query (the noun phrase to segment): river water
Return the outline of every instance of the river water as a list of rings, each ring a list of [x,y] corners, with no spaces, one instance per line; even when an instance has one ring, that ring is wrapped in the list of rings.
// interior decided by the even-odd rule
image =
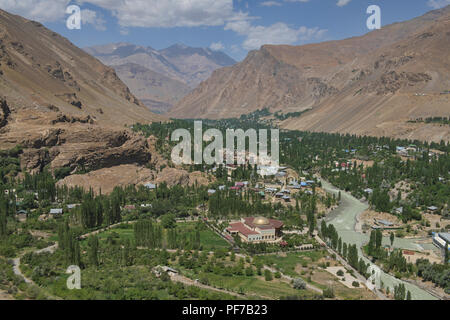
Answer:
[[[368,209],[368,205],[363,203],[348,193],[341,190],[341,205],[328,216],[326,220],[327,224],[333,224],[343,241],[349,244],[357,244],[359,257],[363,257],[364,261],[370,264],[373,269],[377,270],[378,275],[376,284],[379,289],[382,280],[385,288],[389,287],[392,293],[395,286],[402,282],[410,292],[413,300],[434,300],[438,299],[426,291],[416,286],[397,279],[381,270],[374,264],[363,256],[361,248],[369,241],[369,234],[364,234],[355,230],[357,219],[361,213]],[[420,244],[410,239],[395,238],[393,247],[397,248],[420,251],[424,249],[432,249],[433,244]],[[338,195],[339,190],[326,181],[322,180],[322,186],[325,191]],[[390,241],[388,237],[383,237],[383,245],[390,245]]]

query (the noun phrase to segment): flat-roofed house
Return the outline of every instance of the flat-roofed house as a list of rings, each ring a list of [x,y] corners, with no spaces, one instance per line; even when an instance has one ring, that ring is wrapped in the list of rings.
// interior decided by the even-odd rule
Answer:
[[[450,249],[450,233],[439,233],[437,234],[435,233],[432,240],[433,240],[433,244],[442,250],[446,250],[445,249],[448,243],[449,246],[449,251]]]
[[[63,213],[63,209],[59,208],[54,208],[56,209],[50,209],[50,210],[49,214],[53,216],[55,216],[62,215]]]
[[[377,220],[378,223],[384,226],[388,227],[392,227],[394,224],[392,222],[385,220]]]
[[[435,206],[430,206],[427,208],[429,212],[433,212],[432,213],[437,211],[439,209]]]

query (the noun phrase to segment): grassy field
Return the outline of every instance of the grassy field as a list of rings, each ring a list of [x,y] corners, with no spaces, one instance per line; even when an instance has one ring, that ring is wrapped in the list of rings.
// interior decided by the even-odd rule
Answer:
[[[289,283],[275,279],[271,281],[265,281],[263,277],[254,276],[250,277],[246,276],[234,276],[230,277],[209,273],[203,273],[202,275],[208,279],[210,285],[215,287],[237,292],[243,292],[247,295],[254,296],[265,299],[278,299],[287,296],[300,295],[313,296],[311,292],[304,290],[295,290]]]
[[[373,293],[362,287],[360,288],[349,288],[340,283],[336,277],[320,267],[320,265],[324,263],[327,255],[326,251],[309,251],[311,252],[290,253],[283,255],[274,255],[258,256],[257,259],[259,259],[265,264],[273,267],[285,274],[294,277],[301,277],[306,280],[311,284],[324,290],[329,287],[332,286],[337,299],[349,300],[370,299],[374,299],[376,298]],[[336,262],[330,262],[334,265]]]
[[[277,269],[281,272],[292,277],[300,276],[296,270],[297,265],[308,265],[312,262],[314,263],[318,261],[327,254],[323,251],[309,251],[307,252],[288,253],[284,255],[261,255],[256,258],[264,264],[273,267]]]
[[[200,242],[203,249],[207,251],[212,251],[216,249],[228,249],[230,245],[223,239],[205,226],[200,232]],[[134,241],[134,234],[133,225],[127,225],[127,228],[118,227],[98,234],[98,237],[101,242],[104,241],[111,235],[115,236],[117,239]],[[177,228],[182,232],[187,232],[195,229],[196,222],[188,222],[186,223],[177,223]],[[84,239],[83,244],[88,243]]]
[[[216,249],[224,249],[222,248],[228,249],[230,246],[228,242],[227,242],[214,232],[205,226],[200,230],[200,242],[202,247],[204,251],[212,251]],[[194,230],[197,222],[187,222],[185,223],[177,223],[177,227],[181,230],[186,231]]]

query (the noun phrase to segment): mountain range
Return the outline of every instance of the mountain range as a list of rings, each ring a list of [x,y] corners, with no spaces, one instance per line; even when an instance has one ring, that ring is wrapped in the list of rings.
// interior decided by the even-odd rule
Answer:
[[[392,24],[359,37],[300,46],[276,45],[265,45],[259,50],[250,52],[244,61],[215,71],[209,79],[203,82],[170,110],[169,116],[181,118],[208,118],[215,119],[236,117],[266,108],[273,112],[298,114],[278,123],[281,128],[358,134],[427,140],[450,140],[450,126],[410,121],[419,118],[439,116],[450,116],[450,95],[446,93],[450,88],[450,5],[442,9],[432,11],[420,17],[404,22]]]
[[[162,50],[156,50],[150,47],[139,46],[127,43],[115,43],[99,46],[84,48],[86,52],[96,57],[105,64],[114,68],[121,79],[140,100],[154,112],[161,113],[166,112],[200,83],[208,78],[216,69],[237,63],[224,53],[206,48],[193,48],[181,44],[177,44]]]

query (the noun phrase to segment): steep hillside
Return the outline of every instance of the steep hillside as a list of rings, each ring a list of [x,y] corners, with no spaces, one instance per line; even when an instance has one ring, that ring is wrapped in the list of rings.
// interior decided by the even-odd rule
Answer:
[[[129,163],[145,164],[150,160],[151,155],[147,141],[125,129],[124,125],[139,122],[161,121],[165,119],[150,112],[130,91],[117,76],[114,70],[106,66],[62,37],[40,24],[0,10],[0,107],[0,149],[7,149],[19,144],[23,146],[22,162],[25,167],[33,171],[38,171],[49,165],[54,169],[65,167],[74,170],[89,170]]]
[[[176,103],[191,91],[189,87],[181,81],[175,80],[136,64],[128,63],[127,64],[116,66],[115,69],[119,77],[128,87],[133,88],[133,92],[139,99],[145,105],[153,112],[158,113],[165,113]]]
[[[212,118],[235,117],[264,108],[284,113],[295,112],[312,109],[299,117],[288,119],[281,124],[282,128],[318,131],[345,132],[373,135],[384,135],[431,140],[450,140],[450,130],[448,126],[416,123],[408,123],[408,120],[433,116],[450,116],[449,94],[440,94],[450,89],[450,5],[444,9],[433,11],[421,17],[405,22],[393,24],[360,37],[303,46],[263,46],[260,50],[251,52],[244,61],[231,67],[220,69],[172,109],[169,115],[187,118]]]

